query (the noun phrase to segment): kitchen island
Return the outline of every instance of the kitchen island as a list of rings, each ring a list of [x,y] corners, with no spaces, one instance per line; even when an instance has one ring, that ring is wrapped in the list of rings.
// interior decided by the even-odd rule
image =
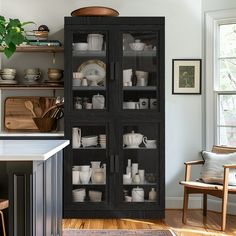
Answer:
[[[9,200],[8,225],[9,236],[41,236],[62,235],[62,191],[63,161],[63,149],[69,144],[69,140],[0,140],[0,168],[2,172],[0,176],[0,186],[4,186],[5,182],[8,189],[0,189],[0,195],[3,190],[3,195],[7,196]]]

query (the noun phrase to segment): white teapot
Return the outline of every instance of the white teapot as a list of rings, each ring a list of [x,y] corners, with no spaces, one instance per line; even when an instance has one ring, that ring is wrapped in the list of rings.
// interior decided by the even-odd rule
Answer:
[[[139,133],[135,133],[133,130],[131,133],[124,134],[123,137],[123,144],[127,146],[127,148],[139,148],[139,146],[143,141],[143,135]]]

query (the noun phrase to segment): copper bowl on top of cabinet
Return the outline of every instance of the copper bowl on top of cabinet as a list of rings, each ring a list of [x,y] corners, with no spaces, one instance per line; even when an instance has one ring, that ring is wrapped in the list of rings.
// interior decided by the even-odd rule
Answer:
[[[106,7],[96,6],[92,6],[88,7],[80,8],[71,12],[71,16],[114,16],[114,17],[119,15],[119,12],[114,9]]]

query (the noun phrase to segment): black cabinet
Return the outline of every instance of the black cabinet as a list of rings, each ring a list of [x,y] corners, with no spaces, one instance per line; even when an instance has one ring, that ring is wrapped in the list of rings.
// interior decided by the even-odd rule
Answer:
[[[71,145],[65,149],[64,168],[64,217],[87,217],[91,218],[112,217],[164,218],[165,205],[165,81],[164,72],[165,68],[164,59],[164,17],[65,17],[65,24],[65,94],[65,137],[71,140]]]
[[[10,203],[9,208],[9,236],[18,235],[34,236],[51,235],[55,235],[59,236],[62,235],[62,159],[62,150],[45,161],[26,161],[18,162],[12,161],[6,162],[6,166],[8,177],[8,194]]]

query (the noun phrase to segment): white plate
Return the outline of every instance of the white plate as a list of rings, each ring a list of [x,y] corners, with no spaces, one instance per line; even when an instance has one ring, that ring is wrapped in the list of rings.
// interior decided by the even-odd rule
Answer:
[[[0,78],[0,84],[16,84],[19,83],[15,80],[1,80]]]
[[[95,80],[98,82],[98,83],[104,81],[105,81],[106,73],[106,65],[103,61],[99,60],[89,60],[81,64],[77,70],[78,72],[82,72],[85,77],[91,75],[98,75],[99,77],[100,78]]]

